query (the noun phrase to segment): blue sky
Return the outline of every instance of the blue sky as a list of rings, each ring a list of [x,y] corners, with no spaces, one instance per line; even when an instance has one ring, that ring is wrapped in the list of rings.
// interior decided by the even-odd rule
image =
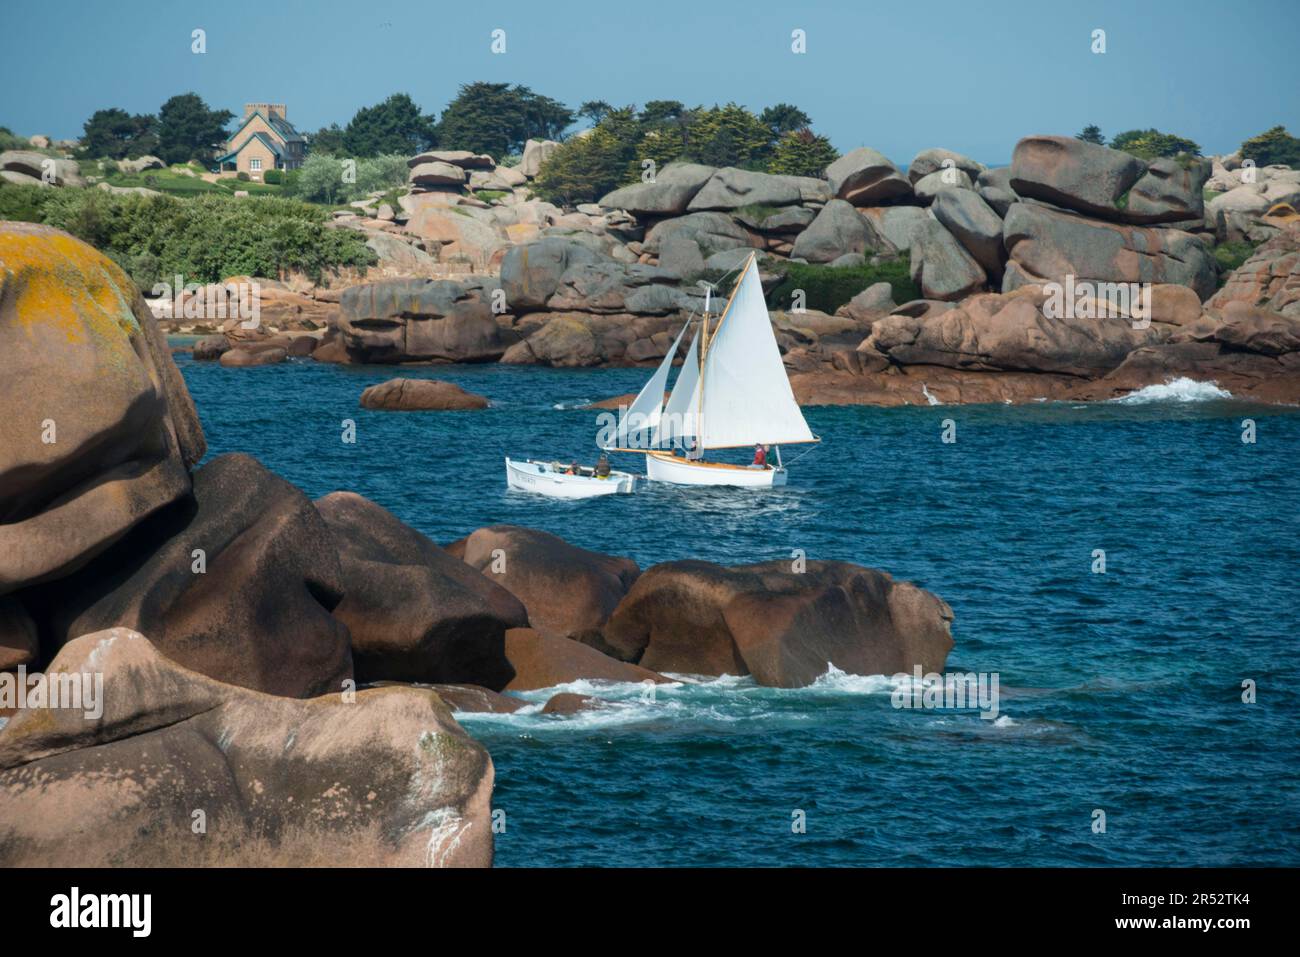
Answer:
[[[990,164],[1006,162],[1017,139],[1030,133],[1074,133],[1092,121],[1107,134],[1151,126],[1192,138],[1208,153],[1232,151],[1244,139],[1280,122],[1300,136],[1300,59],[1294,51],[1300,8],[1296,0],[1102,2],[931,0],[911,4],[856,0],[643,3],[579,0],[473,3],[406,0],[268,0],[264,2],[172,0],[68,0],[54,5],[5,0],[0,20],[0,123],[19,133],[74,137],[93,110],[110,106],[151,113],[170,95],[194,90],[210,103],[238,112],[245,101],[285,102],[291,121],[308,132],[335,120],[344,125],[357,108],[406,90],[427,110],[440,113],[461,83],[477,80],[518,82],[575,107],[585,99],[603,99],[617,105],[664,98],[705,105],[733,100],[757,110],[777,102],[798,104],[841,151],[869,144],[903,164],[927,146],[947,146]],[[1107,53],[1092,54],[1090,36],[1096,27],[1106,30]],[[191,53],[191,30],[206,30],[207,54]],[[791,30],[806,30],[807,53],[791,53]],[[505,29],[507,53],[491,53],[491,31]]]

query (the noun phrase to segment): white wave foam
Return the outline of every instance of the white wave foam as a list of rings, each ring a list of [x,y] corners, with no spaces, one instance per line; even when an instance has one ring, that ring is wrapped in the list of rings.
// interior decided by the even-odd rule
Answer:
[[[937,406],[942,405],[941,401],[939,400],[928,391],[928,388],[925,383],[922,383],[922,391],[930,406]]]
[[[1180,376],[1163,384],[1151,385],[1111,401],[1118,404],[1135,405],[1157,402],[1193,402],[1232,398],[1231,393],[1219,387],[1213,382],[1203,382]]]

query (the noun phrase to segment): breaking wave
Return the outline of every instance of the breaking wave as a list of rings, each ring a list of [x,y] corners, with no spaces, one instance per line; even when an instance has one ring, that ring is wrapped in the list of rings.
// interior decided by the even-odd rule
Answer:
[[[1112,401],[1118,404],[1137,405],[1158,402],[1195,402],[1228,399],[1232,398],[1231,393],[1219,387],[1213,382],[1203,382],[1184,377],[1180,377],[1161,384],[1148,386]]]

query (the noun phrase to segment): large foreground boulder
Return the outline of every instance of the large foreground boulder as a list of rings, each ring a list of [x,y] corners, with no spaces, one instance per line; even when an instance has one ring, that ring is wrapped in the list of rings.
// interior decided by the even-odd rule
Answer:
[[[499,691],[513,675],[504,651],[505,630],[528,623],[525,607],[511,593],[445,551],[380,506],[351,492],[335,492],[314,503],[336,540],[346,593],[333,612],[351,633],[354,665],[358,681],[402,680],[435,683],[470,683]]]
[[[659,672],[752,675],[761,686],[798,687],[812,683],[832,666],[844,672],[866,675],[911,672],[918,664],[925,672],[941,671],[951,646],[951,609],[938,597],[911,584],[894,581],[888,574],[843,562],[810,561],[801,573],[785,561],[727,568],[702,561],[680,561],[657,565],[643,573],[604,628],[605,643],[623,658]]]
[[[76,238],[45,226],[0,222],[0,351],[5,367],[0,380],[0,594],[73,571],[119,538],[147,516],[187,495],[190,485],[188,470],[205,452],[204,438],[191,398],[152,315],[132,283],[116,264]]]
[[[102,678],[101,715],[87,717],[85,708],[29,708],[16,713],[0,733],[0,865],[7,867],[489,866],[492,860],[491,801],[494,768],[486,751],[463,732],[433,691],[391,687],[301,701],[262,694],[218,682],[178,666],[141,635],[122,628],[83,636],[64,648],[47,673],[84,684]]]
[[[727,167],[716,171],[691,200],[687,207],[687,211],[734,210],[749,206],[787,206],[805,202],[825,202],[831,198],[825,181],[806,177],[776,175]]]
[[[518,598],[527,610],[529,626],[543,634],[588,642],[601,648],[601,631],[609,617],[641,572],[634,561],[579,548],[548,532],[511,525],[499,525],[476,530],[463,542],[463,561]]]
[[[116,545],[69,578],[23,593],[52,640],[51,652],[79,636],[121,625],[147,634],[163,653],[185,667],[220,681],[278,695],[306,697],[342,690],[344,681],[353,677],[350,635],[346,626],[331,614],[344,595],[344,584],[335,540],[308,497],[245,454],[227,454],[214,459],[193,474],[193,496],[150,518]]]

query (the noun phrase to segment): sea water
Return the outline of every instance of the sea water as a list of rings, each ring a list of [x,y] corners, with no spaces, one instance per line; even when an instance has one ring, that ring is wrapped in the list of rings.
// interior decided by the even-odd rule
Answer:
[[[546,529],[577,545],[651,564],[682,557],[733,563],[796,558],[848,560],[887,571],[943,596],[955,613],[949,671],[995,673],[1001,682],[998,718],[984,721],[977,712],[896,708],[894,678],[835,673],[799,690],[763,689],[742,676],[682,681],[647,694],[642,686],[585,683],[521,695],[530,706],[515,715],[459,715],[464,727],[489,748],[496,766],[497,865],[1300,865],[1300,668],[1296,663],[1300,621],[1300,411],[1241,403],[1208,384],[1175,381],[1114,403],[905,408],[815,407],[804,410],[822,446],[783,449],[791,484],[772,490],[648,488],[637,495],[568,502],[506,491],[504,456],[595,460],[596,414],[583,404],[639,389],[649,370],[555,370],[510,366],[342,367],[299,360],[271,367],[234,370],[178,358],[197,404],[212,454],[246,451],[314,497],[339,489],[358,491],[443,545],[489,523],[512,523]],[[396,375],[448,379],[493,401],[485,412],[393,413],[358,408],[362,389]],[[598,695],[608,706],[569,716],[542,716],[541,704],[559,689]],[[355,422],[356,443],[342,442],[346,419]],[[642,473],[638,457],[615,462]]]

